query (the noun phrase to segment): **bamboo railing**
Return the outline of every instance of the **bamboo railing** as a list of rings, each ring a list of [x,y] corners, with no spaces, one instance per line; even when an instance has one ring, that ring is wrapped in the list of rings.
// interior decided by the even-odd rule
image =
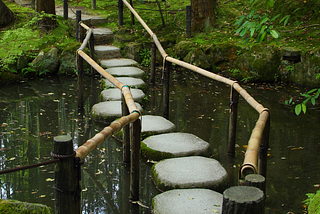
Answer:
[[[193,71],[214,80],[230,85],[231,87],[232,94],[239,93],[243,97],[245,101],[249,104],[259,113],[259,117],[255,127],[252,132],[251,136],[248,142],[248,145],[243,164],[240,168],[239,174],[239,178],[243,179],[247,174],[256,173],[266,176],[266,159],[267,155],[266,150],[268,147],[270,119],[270,114],[269,110],[259,103],[244,89],[235,81],[229,79],[209,71],[202,69],[198,67],[177,59],[170,57],[165,51],[161,45],[157,37],[128,2],[126,0],[122,0],[123,2],[128,8],[149,34],[160,53],[163,58],[163,68],[167,62],[174,63],[182,67]],[[238,115],[234,114],[231,119],[230,131],[235,133],[229,133],[230,138],[234,142],[228,142],[234,146],[235,142],[236,119]],[[229,154],[234,152],[234,148],[230,150],[230,145],[229,147]],[[258,160],[259,152],[260,150],[260,160]],[[233,99],[231,95],[231,103]]]

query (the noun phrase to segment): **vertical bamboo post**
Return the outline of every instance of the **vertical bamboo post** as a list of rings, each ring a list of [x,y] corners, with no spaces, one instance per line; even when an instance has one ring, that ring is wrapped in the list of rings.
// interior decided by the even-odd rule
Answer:
[[[169,117],[169,81],[170,83],[169,77],[170,79],[171,62],[167,61],[165,63],[165,67],[163,72],[163,104],[164,108],[163,117],[165,117],[167,120]]]
[[[187,5],[186,8],[186,34],[187,38],[190,38],[191,36],[191,5]]]
[[[96,8],[96,0],[92,0],[91,5],[91,9],[95,10]]]
[[[94,34],[92,33],[89,40],[90,58],[91,57],[93,60],[94,58]],[[93,66],[91,66],[91,75],[93,76],[95,73],[95,68],[94,70]]]
[[[232,87],[231,86],[230,104],[230,113],[229,132],[229,137],[228,154],[230,155],[234,155],[235,153],[235,146],[236,134],[237,116],[237,109],[239,97],[239,93]]]
[[[81,20],[81,10],[77,10],[76,13],[76,39],[79,43],[80,41],[81,36],[80,38],[80,33],[81,25],[80,27],[79,23]]]
[[[131,17],[132,25],[135,25],[134,15],[131,11]],[[133,4],[132,0],[130,0],[130,4],[133,8]]]
[[[130,124],[129,124],[123,127],[123,162],[126,163],[130,163]],[[126,116],[129,115],[129,110],[126,104],[124,96],[122,96],[122,116]]]
[[[84,83],[83,81],[84,77],[83,60],[83,59],[77,52],[76,56],[77,62],[77,72],[78,78],[77,82],[78,90],[78,109],[83,109],[84,105],[83,95]]]
[[[63,3],[63,13],[64,15],[63,14],[64,19],[68,19],[68,0],[64,0]]]
[[[150,82],[151,85],[154,86],[155,80],[155,70],[156,54],[156,47],[154,42],[151,42],[151,67]]]
[[[31,0],[31,8],[35,9],[35,0]]]
[[[141,123],[140,119],[138,119],[132,123],[131,136],[131,182],[130,193],[131,191],[130,197],[132,201],[138,201],[139,199],[139,184],[140,164],[139,162],[140,158],[140,147],[141,141],[140,143],[141,135]]]
[[[121,26],[123,25],[123,4],[122,0],[118,0],[118,25]]]
[[[270,124],[270,115],[269,111],[267,111],[268,115],[268,118],[264,129],[263,134],[261,141],[259,155],[259,174],[265,177],[266,179],[267,169],[267,153],[269,146],[269,142]],[[264,113],[263,111],[261,114]]]
[[[58,136],[54,137],[54,150],[53,152],[55,156],[66,156],[65,158],[61,158],[61,162],[56,163],[55,170],[55,178],[54,182],[55,182],[54,186],[55,192],[55,210],[57,214],[71,213],[75,213],[74,187],[75,186],[74,179],[74,171],[75,165],[74,156],[71,155],[74,154],[72,139],[70,136],[64,135],[62,136]]]

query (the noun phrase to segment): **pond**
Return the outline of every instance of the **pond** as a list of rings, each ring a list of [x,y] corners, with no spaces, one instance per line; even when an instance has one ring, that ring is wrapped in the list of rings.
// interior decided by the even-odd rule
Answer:
[[[92,105],[98,102],[100,96],[99,77],[92,78],[87,77],[85,81],[85,107],[83,111],[77,111],[77,80],[73,77],[63,77],[53,76],[0,86],[0,170],[51,160],[50,152],[53,148],[53,137],[60,135],[68,135],[73,138],[74,150],[105,127],[91,120],[90,113]],[[320,180],[320,132],[317,131],[320,124],[318,109],[312,109],[310,115],[296,116],[283,102],[292,96],[297,97],[308,89],[288,84],[241,84],[258,101],[271,110],[270,148],[268,152],[266,213],[304,213],[302,201],[306,199],[306,193],[314,192],[319,188]],[[236,154],[234,158],[228,157],[227,152],[229,113],[229,101],[230,87],[210,80],[188,71],[174,71],[171,77],[170,92],[170,113],[169,118],[177,127],[176,131],[191,133],[210,143],[213,157],[221,162],[228,171],[231,185],[237,185],[239,167],[242,163],[247,143],[258,116],[257,112],[242,99],[239,100],[236,145]],[[122,150],[121,141],[111,136],[86,158],[82,168],[81,193],[81,205],[82,213],[151,213],[152,199],[158,192],[149,176],[152,162],[142,157],[140,177],[140,191],[141,205],[138,209],[128,203],[130,192],[129,166],[122,164]],[[42,203],[54,208],[53,164],[42,167],[1,175],[1,198]],[[158,84],[154,89],[146,91],[147,97],[141,104],[144,110],[143,114],[163,115],[162,87]],[[161,74],[157,72],[158,82]]]

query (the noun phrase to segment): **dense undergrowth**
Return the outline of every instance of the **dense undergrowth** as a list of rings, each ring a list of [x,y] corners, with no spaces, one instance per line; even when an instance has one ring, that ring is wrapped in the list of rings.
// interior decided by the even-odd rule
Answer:
[[[289,46],[301,48],[301,49],[311,51],[320,45],[320,24],[318,24],[320,17],[320,3],[316,0],[305,1],[299,0],[281,0],[275,1],[272,7],[267,6],[271,0],[255,1],[251,0],[223,1],[219,1],[219,8],[216,12],[216,24],[212,30],[196,33],[192,32],[192,38],[186,38],[186,33],[185,28],[186,24],[185,11],[186,5],[190,5],[190,1],[178,0],[159,1],[159,5],[163,11],[161,17],[157,1],[150,1],[139,0],[133,1],[133,5],[139,14],[160,40],[170,40],[174,42],[185,40],[191,41],[198,45],[229,43],[244,46],[243,38],[251,35],[250,27],[246,33],[236,32],[239,27],[234,24],[243,16],[248,17],[253,10],[255,14],[261,18],[265,16],[269,18],[264,24],[270,28],[276,29],[279,35],[276,39],[270,35],[267,35],[262,42],[273,46]],[[30,62],[38,53],[41,50],[52,47],[57,47],[61,50],[75,40],[69,21],[63,20],[62,17],[56,17],[59,26],[54,30],[48,33],[38,25],[38,20],[42,18],[45,14],[38,14],[32,9],[27,7],[23,7],[5,0],[6,5],[16,14],[17,19],[14,23],[0,30],[0,49],[5,51],[0,51],[0,72],[6,70],[14,73],[19,72],[26,75],[31,68],[22,68],[14,66],[17,60],[22,56]],[[107,18],[108,22],[102,25],[117,31],[124,28],[128,33],[136,36],[136,40],[144,42],[150,41],[150,36],[136,19],[133,26],[131,20],[131,15],[128,9],[124,6],[124,26],[118,27],[118,7],[117,2],[110,0],[96,1],[96,10],[91,10],[91,0],[69,0],[69,4],[74,7],[77,6],[85,7],[88,12],[97,15],[102,16]],[[246,48],[250,48],[256,41],[253,39],[246,44]],[[62,1],[57,0],[55,5],[61,5]],[[275,20],[271,19],[278,16]]]

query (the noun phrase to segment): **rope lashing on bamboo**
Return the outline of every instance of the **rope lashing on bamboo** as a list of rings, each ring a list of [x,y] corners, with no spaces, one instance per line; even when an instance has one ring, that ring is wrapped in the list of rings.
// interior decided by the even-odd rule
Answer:
[[[265,108],[261,112],[258,120],[252,132],[249,140],[247,149],[245,154],[245,158],[243,164],[240,168],[240,172],[239,175],[244,178],[247,174],[251,174],[253,173],[255,174],[259,171],[257,170],[258,158],[259,150],[263,134],[267,121],[269,117],[269,110]]]

